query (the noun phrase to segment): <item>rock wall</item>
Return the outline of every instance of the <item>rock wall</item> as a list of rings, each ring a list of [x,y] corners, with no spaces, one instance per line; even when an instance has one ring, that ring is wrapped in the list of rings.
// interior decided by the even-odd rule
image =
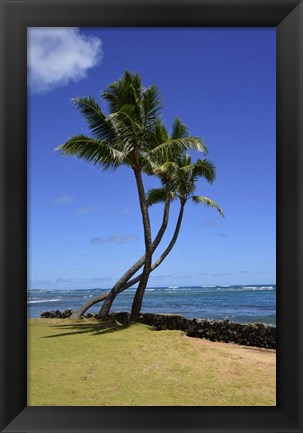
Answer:
[[[198,338],[205,338],[211,341],[231,342],[243,345],[267,348],[276,349],[276,327],[260,323],[246,324],[237,323],[226,320],[219,321],[204,319],[188,319],[180,315],[160,314],[144,313],[140,315],[139,321],[150,326],[155,330],[181,330],[185,332],[187,336]],[[66,310],[62,312],[56,311],[43,312],[41,315],[42,318],[66,318],[71,316],[73,310]],[[129,320],[129,313],[125,312],[111,313],[113,318],[121,323],[127,323]],[[98,316],[90,313],[83,317],[93,317],[98,318]]]

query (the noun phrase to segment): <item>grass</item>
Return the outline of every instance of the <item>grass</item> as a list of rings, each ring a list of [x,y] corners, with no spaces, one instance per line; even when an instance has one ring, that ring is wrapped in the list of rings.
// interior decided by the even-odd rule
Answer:
[[[275,351],[223,343],[218,343],[187,337],[180,331],[153,331],[144,324],[120,325],[112,321],[102,322],[85,319],[78,321],[55,319],[28,319],[28,405],[39,406],[205,406],[274,406],[276,402],[276,355]]]

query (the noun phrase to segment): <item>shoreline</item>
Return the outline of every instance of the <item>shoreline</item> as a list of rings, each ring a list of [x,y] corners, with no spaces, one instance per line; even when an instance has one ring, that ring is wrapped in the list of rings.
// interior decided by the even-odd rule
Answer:
[[[166,314],[140,313],[139,323],[151,326],[154,331],[171,330],[181,330],[189,337],[205,339],[215,342],[233,343],[246,346],[263,348],[268,349],[276,349],[276,327],[271,325],[266,325],[262,323],[251,323],[243,324],[226,320],[219,321],[207,319],[188,319],[180,315]],[[57,310],[55,311],[48,311],[41,313],[41,319],[47,318],[52,319],[65,319],[71,316],[73,310],[68,310],[62,311]],[[126,312],[113,312],[109,317],[124,325],[129,323],[130,314]],[[98,314],[89,313],[83,316],[88,319],[99,319]],[[74,319],[78,321],[83,319]]]

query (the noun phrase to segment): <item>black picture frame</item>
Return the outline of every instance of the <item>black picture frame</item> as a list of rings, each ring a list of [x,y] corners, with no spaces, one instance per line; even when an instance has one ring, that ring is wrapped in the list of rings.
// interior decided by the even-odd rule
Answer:
[[[1,249],[1,289],[0,293],[1,323],[1,406],[0,410],[1,430],[6,433],[21,432],[162,432],[275,432],[294,433],[302,432],[302,314],[302,195],[302,152],[303,8],[302,1],[294,0],[178,0],[147,1],[139,0],[67,0],[63,1],[45,0],[1,0]],[[276,26],[277,36],[277,264],[277,359],[277,407],[271,407],[26,407],[27,368],[26,340],[27,236],[27,116],[26,30],[31,26],[120,27],[156,26],[161,27],[219,27],[223,26],[240,27]]]

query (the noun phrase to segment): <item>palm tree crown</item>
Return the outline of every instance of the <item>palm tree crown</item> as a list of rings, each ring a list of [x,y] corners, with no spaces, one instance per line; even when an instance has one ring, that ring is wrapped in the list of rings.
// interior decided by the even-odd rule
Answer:
[[[205,144],[201,139],[194,137],[187,137],[177,132],[177,128],[181,126],[180,122],[175,125],[175,132],[171,139],[161,140],[161,144],[156,145],[159,132],[160,114],[162,104],[157,87],[153,85],[148,88],[143,87],[138,73],[132,74],[127,70],[123,77],[109,86],[101,95],[108,105],[109,113],[105,114],[96,100],[92,97],[79,97],[72,100],[75,106],[85,118],[91,133],[90,137],[81,134],[75,135],[55,149],[66,155],[72,155],[96,164],[101,164],[103,168],[115,168],[123,164],[127,164],[134,170],[141,171],[146,163],[146,158],[151,157],[154,161],[168,159],[177,151],[179,152],[190,149],[206,152]]]
[[[185,204],[190,199],[196,204],[203,204],[217,209],[221,216],[224,217],[224,214],[220,206],[214,201],[207,197],[194,195],[197,181],[200,177],[204,177],[209,183],[213,183],[216,177],[216,172],[215,165],[210,161],[206,159],[199,159],[193,163],[190,155],[184,154],[176,158],[174,162],[170,164],[170,199],[172,200],[179,199],[181,203]],[[163,202],[166,196],[166,187],[150,189],[147,193],[146,198],[149,206],[156,203]],[[162,173],[158,171],[158,176],[163,184],[165,184],[165,178]]]

